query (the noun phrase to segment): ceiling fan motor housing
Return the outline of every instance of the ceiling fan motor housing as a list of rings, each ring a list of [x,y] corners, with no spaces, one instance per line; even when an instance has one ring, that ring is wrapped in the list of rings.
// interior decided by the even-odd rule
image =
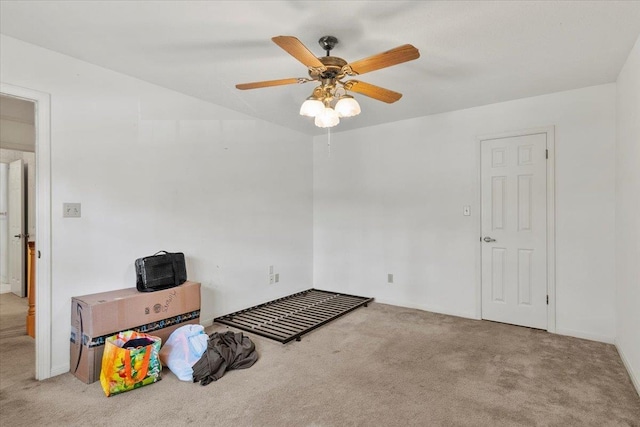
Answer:
[[[344,76],[343,67],[347,65],[347,61],[341,58],[332,56],[327,56],[317,58],[322,62],[326,69],[322,71],[315,69],[310,69],[309,74],[312,79],[320,79],[318,80],[340,78]]]
[[[344,77],[343,68],[347,63],[344,59],[337,57],[330,56],[330,52],[339,41],[336,37],[327,35],[320,38],[318,42],[324,51],[325,50],[327,55],[324,57],[317,57],[322,62],[326,69],[322,71],[314,69],[309,69],[309,74],[312,79],[323,80],[329,80]]]

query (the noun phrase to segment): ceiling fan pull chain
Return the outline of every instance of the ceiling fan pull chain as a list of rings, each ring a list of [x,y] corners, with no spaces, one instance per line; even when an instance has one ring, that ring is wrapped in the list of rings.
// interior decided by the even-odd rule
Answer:
[[[331,155],[331,134],[330,129],[332,128],[327,128],[328,136],[328,155],[329,159]]]

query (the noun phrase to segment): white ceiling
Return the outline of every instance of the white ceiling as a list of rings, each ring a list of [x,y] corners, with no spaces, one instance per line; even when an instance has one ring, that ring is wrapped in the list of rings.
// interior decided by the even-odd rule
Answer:
[[[299,106],[312,91],[314,83],[240,91],[233,86],[237,83],[306,76],[306,68],[269,40],[275,35],[294,35],[319,57],[324,54],[317,42],[322,35],[334,35],[341,41],[332,53],[351,62],[410,42],[419,49],[422,56],[417,60],[359,76],[360,80],[403,93],[404,97],[394,104],[387,104],[356,94],[364,112],[359,116],[343,120],[333,131],[341,131],[409,118],[605,83],[614,82],[640,32],[640,1],[571,2],[419,1],[171,1],[86,1],[45,1],[1,2],[0,7],[0,31],[4,34],[312,135],[326,132],[313,125],[312,120],[298,115]]]

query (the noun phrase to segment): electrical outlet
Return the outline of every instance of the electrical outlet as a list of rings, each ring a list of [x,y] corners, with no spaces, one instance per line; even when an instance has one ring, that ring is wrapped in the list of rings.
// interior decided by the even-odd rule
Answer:
[[[388,283],[392,284],[393,282],[394,284],[394,279],[393,274],[388,274]]]
[[[280,279],[279,277],[279,273],[276,273],[275,276],[275,282],[278,283]]]
[[[81,217],[81,203],[63,203],[63,217],[68,218],[77,218]]]
[[[276,280],[275,279],[274,270],[274,266],[272,265],[271,264],[268,268],[269,272],[269,284],[273,284],[278,281]]]

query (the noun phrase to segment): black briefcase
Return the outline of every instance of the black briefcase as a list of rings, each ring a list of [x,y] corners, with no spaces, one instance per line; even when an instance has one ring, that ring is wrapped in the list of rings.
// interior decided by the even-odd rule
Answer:
[[[150,292],[178,286],[185,282],[187,278],[186,269],[185,258],[183,253],[172,253],[165,251],[160,251],[153,255],[135,260],[136,278],[136,286],[139,292]]]

